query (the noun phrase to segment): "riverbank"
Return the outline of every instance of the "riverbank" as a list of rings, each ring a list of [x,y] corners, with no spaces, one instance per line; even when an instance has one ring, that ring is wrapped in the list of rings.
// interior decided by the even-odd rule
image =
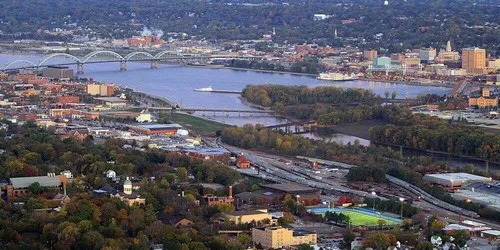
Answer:
[[[170,116],[170,120],[183,126],[195,132],[200,135],[207,136],[216,136],[217,132],[231,125],[229,125],[215,121],[189,114],[185,113],[172,113]]]
[[[197,134],[207,136],[216,136],[216,133],[229,125],[201,117],[196,116],[192,114],[176,112],[172,112],[167,114],[169,122],[177,123]],[[140,103],[152,104],[155,106],[163,106],[176,107],[177,104],[163,97],[160,97],[145,93],[136,91],[133,91],[131,94],[134,99]],[[140,112],[140,109],[135,111]]]
[[[448,84],[442,83],[428,83],[409,81],[390,80],[384,79],[370,78],[366,77],[362,77],[358,79],[361,80],[369,81],[386,83],[399,84],[403,84],[416,86],[420,86],[439,87],[451,88],[453,87],[453,83]]]

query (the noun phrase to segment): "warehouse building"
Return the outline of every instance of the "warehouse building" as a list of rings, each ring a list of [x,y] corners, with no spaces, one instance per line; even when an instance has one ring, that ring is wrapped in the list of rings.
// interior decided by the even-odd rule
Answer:
[[[462,186],[466,184],[477,182],[490,182],[493,180],[490,178],[476,175],[465,173],[446,173],[442,174],[426,174],[423,179],[435,184],[441,185],[447,187],[458,187]]]
[[[48,67],[43,69],[43,77],[46,77],[50,79],[69,79],[73,78],[74,74],[74,72],[72,68],[61,66],[50,66]]]
[[[9,185],[6,185],[5,188],[7,196],[7,200],[11,201],[30,193],[28,188],[35,183],[39,183],[41,187],[49,189],[57,189],[61,187],[63,183],[66,179],[65,175],[57,175],[50,173],[46,176],[22,177],[9,178]]]
[[[285,195],[290,195],[299,202],[303,203],[306,205],[315,205],[319,203],[320,197],[320,191],[317,189],[304,186],[296,184],[288,183],[282,183],[278,184],[271,184],[261,185],[265,193],[263,194],[277,194],[282,196]]]
[[[171,135],[175,135],[178,130],[182,128],[182,126],[178,124],[138,124],[129,128],[131,130],[137,133],[149,135],[156,135],[160,134]]]

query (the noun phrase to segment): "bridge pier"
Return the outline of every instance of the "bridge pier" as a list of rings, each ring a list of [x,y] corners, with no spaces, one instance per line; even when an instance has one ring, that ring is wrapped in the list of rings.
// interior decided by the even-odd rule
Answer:
[[[77,66],[77,74],[83,74],[84,72],[83,64],[82,63],[78,63]]]
[[[120,71],[127,71],[127,66],[126,61],[120,61]]]
[[[157,69],[158,67],[158,61],[157,60],[153,60],[152,62],[151,60],[151,69]]]

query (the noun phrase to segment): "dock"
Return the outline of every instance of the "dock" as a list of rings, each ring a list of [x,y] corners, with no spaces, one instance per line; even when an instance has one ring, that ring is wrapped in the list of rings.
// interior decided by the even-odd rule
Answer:
[[[194,90],[197,92],[201,92],[214,93],[231,94],[241,94],[242,92],[243,91],[229,90],[202,90],[204,91],[200,90]]]
[[[242,92],[243,91],[227,90],[213,90],[209,92],[216,93],[231,94],[241,94]]]

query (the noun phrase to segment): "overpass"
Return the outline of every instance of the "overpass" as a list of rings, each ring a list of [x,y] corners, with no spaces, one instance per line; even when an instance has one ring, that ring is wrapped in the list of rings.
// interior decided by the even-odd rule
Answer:
[[[160,107],[143,107],[141,108],[152,110],[156,110],[165,111],[163,110],[171,111],[176,112],[174,111],[187,112],[198,112],[196,111],[203,112],[217,112],[248,113],[271,114],[274,114],[274,111],[268,110],[256,110],[236,109],[226,109],[214,108],[216,109],[208,108],[186,108]]]
[[[190,63],[201,63],[206,64],[213,60],[233,60],[237,59],[244,60],[261,60],[262,56],[244,55],[229,55],[193,54],[179,53],[168,50],[159,52],[156,54],[152,54],[148,52],[140,51],[136,51],[123,56],[113,51],[107,50],[98,50],[90,53],[82,57],[78,57],[67,53],[55,53],[47,55],[38,61],[18,60],[11,62],[0,68],[0,71],[9,71],[54,66],[58,66],[77,65],[77,74],[82,74],[84,71],[84,65],[87,64],[101,63],[120,62],[120,71],[127,71],[127,62],[150,62],[152,69],[157,69],[159,62]]]

